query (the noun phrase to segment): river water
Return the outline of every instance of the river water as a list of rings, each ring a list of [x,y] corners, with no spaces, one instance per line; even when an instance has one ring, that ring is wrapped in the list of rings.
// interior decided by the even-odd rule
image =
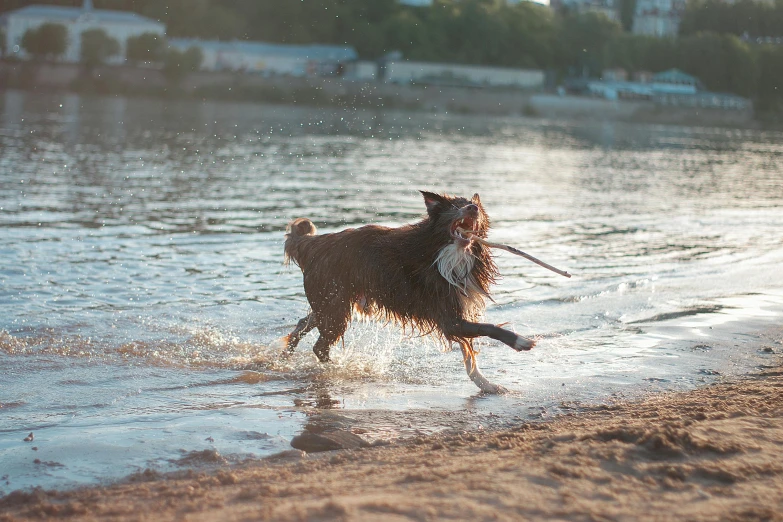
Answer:
[[[306,108],[222,103],[0,93],[0,495],[30,486],[65,487],[116,480],[143,469],[172,470],[200,461],[235,462],[287,450],[296,434],[335,426],[352,431],[371,443],[436,432],[493,429],[642,394],[690,388],[771,363],[770,352],[782,352],[781,339],[763,332],[780,323],[783,306],[783,174],[783,133],[761,131]],[[308,312],[298,268],[282,266],[283,232],[289,219],[307,215],[325,232],[366,223],[398,225],[419,219],[425,210],[418,188],[468,195],[478,192],[493,221],[492,240],[513,245],[575,275],[568,280],[507,252],[496,255],[502,276],[486,319],[540,339],[534,351],[520,354],[497,342],[480,342],[479,363],[488,379],[511,389],[505,396],[483,397],[465,375],[459,351],[449,351],[437,341],[373,323],[354,323],[328,366],[319,365],[310,350],[316,333],[305,339],[292,359],[281,359],[274,343]]]

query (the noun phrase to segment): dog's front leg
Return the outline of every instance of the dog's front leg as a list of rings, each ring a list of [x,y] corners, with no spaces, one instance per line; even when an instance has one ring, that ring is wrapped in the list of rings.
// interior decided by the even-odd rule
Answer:
[[[508,390],[502,386],[490,382],[481,372],[478,366],[476,358],[476,353],[472,347],[471,341],[464,339],[458,341],[462,350],[463,356],[463,361],[465,366],[466,372],[470,378],[478,387],[482,392],[490,394],[499,394],[506,393]]]
[[[453,328],[449,333],[457,337],[472,338],[482,336],[486,336],[504,343],[518,351],[524,351],[532,349],[536,344],[534,340],[523,337],[513,332],[488,323],[477,323],[461,320]]]

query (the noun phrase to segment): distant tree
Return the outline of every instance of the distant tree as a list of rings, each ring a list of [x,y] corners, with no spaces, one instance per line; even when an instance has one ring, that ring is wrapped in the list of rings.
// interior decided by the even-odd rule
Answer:
[[[201,32],[210,38],[214,38],[222,40],[229,40],[242,38],[244,35],[245,21],[234,11],[227,7],[220,5],[212,5],[207,11],[201,22],[202,27]]]
[[[21,42],[21,47],[35,59],[38,60],[49,58],[57,58],[63,55],[67,48],[67,28],[60,24],[46,23],[36,28],[29,29],[23,34]]]
[[[502,65],[514,52],[507,46],[510,30],[505,17],[500,16],[501,4],[484,0],[463,0],[456,11],[452,21],[449,36],[455,51],[455,61],[471,64],[479,64]]]
[[[155,63],[163,61],[165,57],[164,49],[165,41],[163,36],[155,33],[148,32],[140,35],[128,38],[126,46],[126,57],[129,62],[136,64],[140,62],[150,62]]]
[[[635,14],[637,1],[635,0],[619,0],[619,13],[620,21],[625,31],[630,32],[633,27],[633,19]]]
[[[385,37],[387,49],[401,50],[408,57],[419,60],[491,65],[514,67],[553,67],[559,56],[557,37],[556,15],[548,8],[528,2],[511,3],[495,0],[440,0],[427,7],[399,9],[383,23],[382,33]]]
[[[735,2],[725,2],[721,0],[691,0],[687,3],[680,26],[680,35],[685,36],[703,32],[728,33],[740,36],[747,34],[753,37],[766,36],[783,36],[783,2],[770,3],[750,0],[739,0]]]
[[[400,51],[407,57],[418,60],[431,58],[428,53],[432,52],[433,46],[430,41],[431,33],[427,31],[423,21],[416,13],[409,10],[397,13],[384,22],[383,29],[383,36],[386,51],[396,50]],[[369,56],[375,59],[377,56]]]
[[[81,33],[81,61],[86,67],[91,68],[104,64],[107,59],[120,53],[120,46],[118,41],[110,36],[102,29],[90,29]]]
[[[158,19],[167,24],[167,34],[179,37],[195,37],[226,40],[244,38],[245,34],[246,18],[235,8],[221,5],[217,0],[168,0],[164,2],[158,1],[150,3],[142,9],[142,13],[152,18]],[[281,19],[280,13],[276,13],[271,22],[278,23]],[[231,4],[236,2],[225,2]],[[286,4],[290,2],[281,2]]]
[[[164,73],[169,81],[176,84],[181,82],[186,75],[199,69],[203,61],[203,52],[197,47],[191,47],[183,52],[176,49],[170,48],[166,54],[164,62]]]
[[[624,33],[607,44],[604,56],[606,66],[622,68],[630,72],[639,71],[660,72],[673,67],[679,63],[679,48],[678,41],[674,39]]]
[[[247,31],[248,38],[283,43],[306,43],[312,40],[307,25],[313,23],[308,18],[309,5],[321,2],[295,2],[275,0],[251,0],[252,7],[248,7],[246,12],[248,16]],[[329,10],[322,7],[320,16],[324,19]]]
[[[754,93],[757,74],[755,56],[748,45],[735,36],[727,34],[705,33],[698,34],[682,38],[678,43],[679,67],[686,72],[699,78],[709,90],[720,92],[728,92],[751,97]]]
[[[628,71],[645,70],[642,65],[644,56],[648,49],[657,38],[650,36],[643,36],[625,33],[612,40],[606,47],[605,54],[606,65],[609,67],[622,68]]]
[[[779,46],[764,46],[759,50],[758,59],[758,79],[756,96],[755,102],[756,110],[760,112],[770,112],[783,113],[783,49]]]
[[[679,35],[685,36],[701,32],[710,31],[720,33],[727,32],[729,26],[733,25],[731,18],[730,5],[722,0],[688,0],[679,27]]]
[[[0,30],[0,57],[4,57],[6,52],[6,35],[3,29],[1,27]]]
[[[504,9],[504,17],[509,25],[508,42],[504,57],[500,65],[515,67],[538,68],[555,68],[560,60],[560,49],[557,18],[554,12],[550,8],[531,2],[519,2]]]
[[[374,0],[370,2],[363,0],[344,0],[334,6],[334,23],[330,30],[330,40],[335,43],[353,46],[362,58],[374,59],[399,48],[394,45],[387,30],[387,24],[399,11],[396,4],[396,0]]]
[[[583,13],[566,13],[562,19],[559,40],[563,46],[563,65],[576,71],[580,74],[588,73],[590,75],[598,76],[607,65],[606,50],[622,33],[622,28],[619,23],[611,20],[602,13],[587,12]]]

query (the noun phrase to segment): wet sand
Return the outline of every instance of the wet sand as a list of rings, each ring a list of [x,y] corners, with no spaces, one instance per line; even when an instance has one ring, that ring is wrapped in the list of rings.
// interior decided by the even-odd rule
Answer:
[[[274,458],[215,469],[207,472],[192,470],[168,475],[146,472],[115,485],[62,492],[14,492],[0,500],[0,521],[53,518],[143,520],[370,520],[783,520],[783,369],[777,365],[750,376],[729,380],[688,392],[654,395],[640,402],[604,405],[541,423],[525,423],[507,431],[426,437],[395,445],[309,454],[292,449]],[[773,351],[781,352],[780,340]]]

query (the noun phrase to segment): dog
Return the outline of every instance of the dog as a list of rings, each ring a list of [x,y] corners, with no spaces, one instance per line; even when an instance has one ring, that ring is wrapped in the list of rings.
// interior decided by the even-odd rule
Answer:
[[[330,348],[343,336],[354,312],[413,328],[425,334],[435,333],[450,343],[458,343],[462,350],[466,371],[475,384],[485,393],[499,393],[506,390],[486,380],[477,366],[473,338],[486,336],[504,343],[517,351],[530,350],[536,342],[498,326],[479,322],[498,271],[488,248],[473,237],[486,238],[491,224],[477,193],[470,199],[422,191],[427,214],[421,221],[396,228],[371,225],[318,236],[314,223],[306,218],[298,218],[288,224],[284,247],[285,263],[292,261],[302,269],[304,288],[311,310],[282,341],[292,353],[302,337],[316,327],[320,335],[312,349],[320,362],[330,361]]]

